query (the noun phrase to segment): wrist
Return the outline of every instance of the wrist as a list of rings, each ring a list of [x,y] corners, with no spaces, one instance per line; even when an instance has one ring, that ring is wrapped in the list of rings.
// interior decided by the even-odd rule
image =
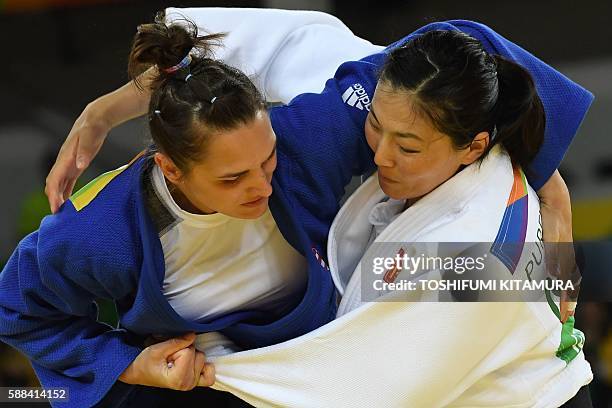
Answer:
[[[84,110],[82,116],[84,126],[94,128],[100,130],[99,134],[105,135],[112,129],[113,125],[109,117],[103,98],[99,98],[88,104]]]

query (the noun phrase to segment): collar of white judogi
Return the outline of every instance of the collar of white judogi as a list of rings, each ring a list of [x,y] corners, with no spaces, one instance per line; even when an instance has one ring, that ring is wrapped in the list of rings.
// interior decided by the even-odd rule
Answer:
[[[477,163],[467,167],[405,210],[388,225],[376,238],[374,242],[418,242],[420,238],[444,224],[460,216],[471,208],[478,207],[486,208],[502,215],[506,206],[509,189],[512,185],[512,167],[509,157],[501,147],[495,147],[481,164]],[[374,207],[387,197],[380,188],[376,172],[349,198],[337,215],[330,229],[328,244],[328,251],[329,264],[334,282],[340,294],[344,293],[347,283],[368,247],[372,226],[369,217]],[[495,237],[497,226],[478,226],[478,228],[488,228],[486,232],[482,231],[447,231],[446,241],[467,241],[471,235],[492,235],[491,242]]]

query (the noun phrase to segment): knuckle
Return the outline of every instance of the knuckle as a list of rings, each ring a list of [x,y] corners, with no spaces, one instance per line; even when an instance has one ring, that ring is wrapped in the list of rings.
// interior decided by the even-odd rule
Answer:
[[[215,381],[214,377],[210,376],[206,376],[204,379],[204,386],[208,387],[212,386],[215,382]]]
[[[180,390],[183,385],[183,384],[180,378],[174,377],[169,381],[168,387],[175,390]]]
[[[184,376],[181,380],[178,389],[182,391],[188,391],[194,388],[194,383],[193,379],[187,376]]]
[[[203,379],[205,386],[210,386],[214,384],[215,382],[215,374],[216,374],[214,365],[210,364],[205,367],[205,368],[203,372]]]

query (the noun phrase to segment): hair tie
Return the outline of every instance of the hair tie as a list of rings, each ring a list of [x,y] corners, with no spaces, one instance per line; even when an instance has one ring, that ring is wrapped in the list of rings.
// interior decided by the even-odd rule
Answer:
[[[491,133],[490,138],[491,143],[495,138],[497,135],[497,126],[495,125]]]
[[[149,116],[149,121],[153,121],[155,115],[156,116],[157,116],[161,122],[162,118],[161,117],[161,111],[159,110],[154,110]]]
[[[170,74],[175,72],[185,67],[189,66],[192,60],[191,53],[191,49],[190,51],[178,64],[168,68],[162,69],[163,72]]]

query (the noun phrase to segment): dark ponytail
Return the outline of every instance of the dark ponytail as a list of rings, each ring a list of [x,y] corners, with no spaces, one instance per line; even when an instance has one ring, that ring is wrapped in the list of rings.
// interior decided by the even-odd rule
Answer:
[[[545,114],[543,105],[538,95],[531,75],[521,66],[500,56],[496,55],[494,58],[496,62],[499,87],[499,95],[495,109],[497,118],[496,122],[497,132],[496,138],[497,142],[502,144],[514,161],[520,164],[522,168],[527,170],[529,165],[538,152],[544,140]]]
[[[457,149],[465,148],[471,144],[475,135],[486,130],[491,136],[491,142],[480,160],[484,158],[495,144],[501,143],[515,163],[520,164],[527,173],[528,167],[543,143],[545,120],[544,109],[530,74],[519,65],[498,56],[489,55],[478,40],[460,31],[430,31],[393,50],[386,59],[379,78],[397,89],[409,92],[417,109],[425,115],[439,131],[449,136]]]
[[[219,45],[225,34],[214,34],[199,36],[196,24],[186,19],[177,21],[167,26],[164,22],[164,13],[159,12],[154,23],[140,25],[134,38],[128,64],[128,73],[139,87],[144,87],[137,77],[150,67],[157,67],[150,84],[151,98],[149,109],[149,124],[155,147],[169,157],[182,171],[187,172],[192,164],[200,160],[205,153],[207,142],[213,132],[232,129],[253,120],[259,111],[265,109],[265,100],[250,79],[242,72],[210,57],[212,48]]]

